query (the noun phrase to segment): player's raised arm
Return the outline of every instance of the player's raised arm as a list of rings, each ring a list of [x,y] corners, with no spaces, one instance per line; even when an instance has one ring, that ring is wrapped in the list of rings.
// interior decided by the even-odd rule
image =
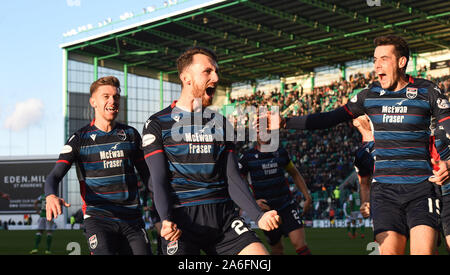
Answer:
[[[287,129],[294,129],[299,130],[306,129],[310,130],[321,129],[325,129],[330,128],[338,124],[352,119],[353,118],[351,114],[348,110],[346,106],[340,107],[332,111],[328,112],[309,114],[309,115],[293,117],[282,120],[282,126]]]

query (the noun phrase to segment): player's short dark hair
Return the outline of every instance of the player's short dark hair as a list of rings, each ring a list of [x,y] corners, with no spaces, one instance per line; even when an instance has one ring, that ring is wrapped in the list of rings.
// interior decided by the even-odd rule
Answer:
[[[108,76],[100,78],[92,83],[90,87],[90,95],[92,96],[95,91],[101,86],[108,85],[113,86],[117,88],[117,92],[120,93],[121,89],[120,88],[120,83],[119,79],[113,76]]]
[[[394,35],[388,35],[384,36],[380,36],[374,39],[374,46],[376,47],[386,45],[393,45],[395,49],[394,52],[397,58],[399,58],[403,56],[406,57],[406,63],[404,69],[405,71],[408,64],[410,54],[410,50],[407,42],[402,37]]]
[[[185,68],[191,64],[193,59],[194,54],[201,54],[205,55],[209,57],[217,63],[217,57],[215,53],[211,50],[207,48],[198,46],[194,46],[187,49],[178,57],[176,61],[178,73],[181,74]]]

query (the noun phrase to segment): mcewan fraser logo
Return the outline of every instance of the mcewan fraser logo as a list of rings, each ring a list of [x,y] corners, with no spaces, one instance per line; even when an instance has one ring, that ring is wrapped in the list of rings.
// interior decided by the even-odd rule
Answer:
[[[120,144],[115,144],[110,150],[106,151],[101,151],[99,152],[100,156],[100,158],[103,162],[104,168],[112,168],[121,167],[123,162],[122,158],[124,158],[124,154],[125,155],[123,150],[117,150],[117,146]]]
[[[382,106],[383,119],[383,123],[403,123],[405,116],[399,114],[405,114],[409,111],[407,106]]]

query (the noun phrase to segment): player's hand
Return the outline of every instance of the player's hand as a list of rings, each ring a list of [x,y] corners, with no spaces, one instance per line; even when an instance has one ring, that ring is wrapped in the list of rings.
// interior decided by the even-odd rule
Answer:
[[[272,131],[276,131],[280,129],[285,127],[285,120],[281,117],[279,113],[269,111],[263,114],[258,114],[256,121],[256,130],[258,134],[263,130],[262,126],[266,128],[266,132]]]
[[[309,196],[308,198],[307,196],[303,206],[303,210],[302,215],[304,215],[311,209],[312,203],[312,198]]]
[[[62,210],[61,206],[70,207],[70,204],[66,202],[63,198],[60,198],[53,194],[52,195],[48,195],[46,198],[46,217],[48,221],[50,221],[54,218],[57,218],[57,216],[62,214]]]
[[[364,218],[368,218],[370,215],[370,204],[369,202],[365,202],[361,205],[360,210],[360,212]]]
[[[160,234],[163,237],[168,241],[174,241],[178,240],[182,233],[183,232],[179,229],[178,229],[176,224],[172,222],[167,220],[163,220],[161,229]]]
[[[267,201],[264,199],[259,199],[257,200],[256,201],[256,202],[263,212],[264,211],[269,211],[271,210],[269,206],[267,205]]]
[[[429,177],[429,181],[433,182],[439,185],[443,185],[450,177],[449,168],[450,170],[450,161],[435,161],[434,159],[430,159],[433,165],[437,164],[439,166],[439,170],[437,171],[433,170],[433,176]]]
[[[264,215],[259,219],[258,223],[258,227],[263,230],[268,231],[274,230],[274,229],[278,228],[280,223],[281,223],[281,219],[276,210],[272,210],[264,213]]]

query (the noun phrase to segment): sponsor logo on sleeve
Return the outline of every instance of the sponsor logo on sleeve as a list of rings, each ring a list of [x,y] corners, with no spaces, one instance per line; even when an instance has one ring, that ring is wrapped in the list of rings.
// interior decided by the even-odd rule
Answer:
[[[72,151],[72,147],[70,145],[67,145],[63,146],[63,147],[60,153],[60,154],[64,154],[71,153]]]
[[[152,134],[147,134],[143,136],[142,143],[142,147],[145,147],[153,143],[156,139],[156,137]]]
[[[447,99],[439,98],[437,100],[437,106],[441,109],[446,109],[450,108],[450,104]]]

